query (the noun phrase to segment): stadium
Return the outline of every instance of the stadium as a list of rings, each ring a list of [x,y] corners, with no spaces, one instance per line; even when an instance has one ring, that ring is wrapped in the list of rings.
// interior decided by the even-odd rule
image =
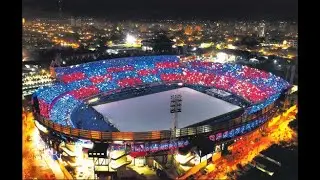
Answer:
[[[180,164],[191,164],[192,158],[189,152],[196,147],[201,162],[202,155],[206,155],[218,150],[226,149],[227,145],[243,135],[261,127],[276,114],[279,108],[284,101],[291,86],[283,79],[272,74],[249,67],[236,64],[224,64],[199,61],[183,62],[176,56],[144,56],[140,57],[121,58],[98,61],[66,67],[56,67],[52,72],[56,78],[56,84],[39,88],[32,96],[36,124],[47,140],[61,156],[73,156],[62,144],[70,143],[81,144],[82,150],[89,157],[109,158],[110,163],[104,164],[109,170],[102,170],[102,165],[95,164],[95,171],[115,171],[123,165],[132,164],[157,166],[149,158],[163,164],[169,162],[171,158],[155,158],[159,157],[168,157],[179,150],[175,158]],[[173,110],[172,99],[174,95],[179,95],[178,108]],[[205,142],[206,146],[200,142]]]

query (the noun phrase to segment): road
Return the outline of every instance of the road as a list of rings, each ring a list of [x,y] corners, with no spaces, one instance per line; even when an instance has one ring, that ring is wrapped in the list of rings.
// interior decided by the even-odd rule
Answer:
[[[45,144],[41,138],[40,139],[39,131],[36,127],[31,113],[24,113],[22,117],[23,123],[23,179],[31,179],[35,178],[40,179],[65,179],[65,177],[59,166],[58,162],[52,159],[50,155],[51,153],[49,149],[45,149]]]

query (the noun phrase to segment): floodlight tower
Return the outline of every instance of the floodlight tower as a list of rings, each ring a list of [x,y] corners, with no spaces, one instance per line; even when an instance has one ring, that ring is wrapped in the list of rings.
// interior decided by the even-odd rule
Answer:
[[[178,125],[178,113],[181,112],[182,101],[182,97],[181,94],[174,94],[176,95],[171,95],[170,109],[170,113],[173,114],[173,123],[172,130],[175,131]]]
[[[170,143],[175,143],[176,135],[176,130],[178,126],[178,113],[181,112],[182,102],[182,95],[180,94],[173,94],[175,95],[171,95],[170,109],[170,113],[173,114],[173,121],[172,125],[171,134]],[[173,161],[173,156],[174,148],[172,148],[172,163]]]

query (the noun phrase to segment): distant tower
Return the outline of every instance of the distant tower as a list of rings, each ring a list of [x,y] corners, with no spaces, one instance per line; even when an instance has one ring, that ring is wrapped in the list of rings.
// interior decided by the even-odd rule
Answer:
[[[294,64],[291,68],[291,74],[289,83],[292,84],[294,83],[294,79],[296,71],[296,67]]]
[[[55,67],[60,67],[61,65],[62,57],[61,59],[61,54],[59,53],[57,53],[55,59],[53,60],[52,61],[50,66]]]
[[[286,76],[287,77],[285,77],[287,81],[291,84],[293,84],[295,79],[296,69],[296,65],[289,65],[288,67],[287,65]]]
[[[62,54],[58,53],[55,58],[54,61],[53,59],[50,65],[50,74],[52,78],[55,78],[56,77],[55,68],[56,67],[60,67],[61,65],[61,60],[62,62],[61,55]]]
[[[58,0],[57,3],[59,13],[59,17],[62,18],[63,4],[63,0]]]

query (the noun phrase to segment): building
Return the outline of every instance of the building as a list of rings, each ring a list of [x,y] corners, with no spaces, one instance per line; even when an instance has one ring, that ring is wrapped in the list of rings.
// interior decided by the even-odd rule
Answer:
[[[76,27],[80,27],[82,24],[81,19],[77,19],[75,23],[77,23],[75,25]]]
[[[298,46],[298,44],[297,40],[289,40],[288,43],[290,45],[293,47],[297,48]]]
[[[158,53],[171,53],[173,52],[173,48],[172,47],[174,44],[174,42],[169,39],[165,36],[160,36],[156,39],[144,40],[140,43],[142,43],[142,49],[149,50],[151,50]]]
[[[259,25],[258,32],[258,36],[261,37],[265,37],[265,23],[260,23]]]
[[[70,22],[71,26],[75,26],[76,24],[76,22],[74,18],[72,17],[70,20]]]
[[[75,19],[73,16],[70,20],[71,26],[74,27],[79,27],[83,24],[81,24],[81,19]]]

